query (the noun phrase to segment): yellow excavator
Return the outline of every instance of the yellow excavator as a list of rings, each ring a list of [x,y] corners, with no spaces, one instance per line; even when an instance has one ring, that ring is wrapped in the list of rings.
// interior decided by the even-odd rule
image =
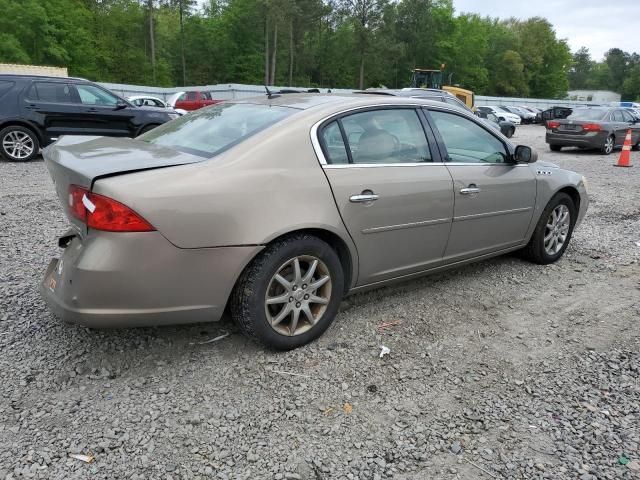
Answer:
[[[475,97],[473,91],[461,88],[462,87],[447,85],[443,85],[443,78],[445,65],[443,64],[440,70],[417,68],[413,68],[412,73],[411,88],[426,88],[444,90],[456,96],[461,101],[471,109],[474,109]]]

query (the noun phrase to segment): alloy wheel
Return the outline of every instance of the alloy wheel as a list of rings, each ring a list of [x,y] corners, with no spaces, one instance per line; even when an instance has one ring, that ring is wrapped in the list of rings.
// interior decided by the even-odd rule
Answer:
[[[28,158],[34,151],[35,147],[35,143],[33,138],[25,132],[13,130],[7,133],[2,140],[2,146],[5,153],[13,159],[18,160],[22,160]]]
[[[545,230],[544,243],[545,252],[551,256],[557,255],[562,249],[566,243],[570,227],[571,216],[568,207],[564,204],[560,204],[554,208],[548,218]]]
[[[609,154],[613,152],[614,146],[614,139],[611,135],[605,140],[604,151],[605,154]]]
[[[293,336],[300,335],[314,327],[323,316],[331,299],[332,285],[331,277],[328,268],[319,258],[309,255],[302,255],[293,258],[281,265],[268,284],[265,297],[265,312],[267,320],[272,328],[280,334],[287,336]]]

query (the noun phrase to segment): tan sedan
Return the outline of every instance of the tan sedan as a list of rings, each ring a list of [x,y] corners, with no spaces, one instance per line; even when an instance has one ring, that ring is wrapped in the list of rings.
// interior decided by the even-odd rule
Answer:
[[[58,240],[64,254],[51,262],[40,288],[52,310],[66,320],[94,327],[118,327],[215,321],[228,309],[246,334],[275,349],[291,349],[321,336],[335,318],[343,295],[517,250],[536,263],[552,263],[561,257],[589,205],[585,181],[580,175],[537,160],[529,146],[514,147],[506,138],[469,113],[438,102],[409,98],[366,95],[285,94],[215,105],[166,124],[138,138],[64,137],[44,152],[45,161],[72,228]]]

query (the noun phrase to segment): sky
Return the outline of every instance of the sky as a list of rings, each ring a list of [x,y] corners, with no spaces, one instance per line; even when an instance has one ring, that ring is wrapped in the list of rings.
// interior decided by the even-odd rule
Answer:
[[[616,47],[628,52],[640,52],[640,39],[638,33],[640,25],[640,0],[617,0],[613,1],[595,0],[452,0],[457,13],[474,13],[504,19],[512,17],[523,19],[538,16],[546,18],[554,27],[559,38],[566,39],[573,52],[584,46],[589,49],[594,60],[601,60],[608,49]]]

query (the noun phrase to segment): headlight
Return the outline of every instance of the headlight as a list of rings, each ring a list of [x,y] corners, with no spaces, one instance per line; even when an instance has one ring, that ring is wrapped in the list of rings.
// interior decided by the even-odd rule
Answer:
[[[173,120],[174,119],[179,118],[180,115],[176,113],[168,113],[169,118]]]

